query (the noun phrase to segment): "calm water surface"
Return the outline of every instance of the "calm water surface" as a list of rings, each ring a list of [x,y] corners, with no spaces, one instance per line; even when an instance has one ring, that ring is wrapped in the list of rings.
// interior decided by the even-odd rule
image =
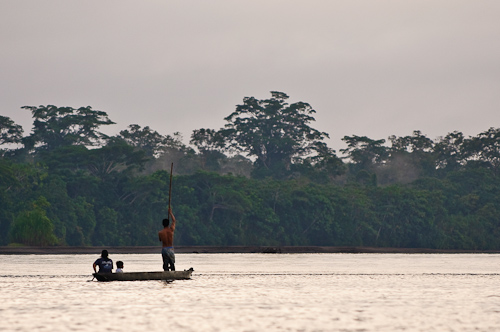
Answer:
[[[97,255],[0,255],[0,331],[179,331],[183,332],[218,331],[431,331],[500,331],[500,255],[460,254],[407,255],[401,254],[177,254],[177,269],[195,269],[191,280],[180,280],[169,283],[157,281],[119,282],[104,283],[91,281],[92,264]],[[109,256],[115,261],[123,259],[126,271],[159,271],[162,264],[160,255],[114,255]]]

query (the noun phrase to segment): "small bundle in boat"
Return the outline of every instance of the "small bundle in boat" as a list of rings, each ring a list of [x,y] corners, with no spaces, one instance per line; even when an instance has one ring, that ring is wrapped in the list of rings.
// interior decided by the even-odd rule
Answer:
[[[180,271],[172,271],[150,272],[133,272],[111,273],[93,273],[93,276],[99,281],[130,281],[153,280],[177,280],[190,279],[193,271],[193,267],[188,270]]]

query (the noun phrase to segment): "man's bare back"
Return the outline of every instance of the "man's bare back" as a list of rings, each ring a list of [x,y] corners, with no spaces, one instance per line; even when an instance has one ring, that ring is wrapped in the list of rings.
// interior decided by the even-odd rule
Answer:
[[[162,243],[162,251],[163,267],[164,271],[175,271],[175,255],[173,247],[173,240],[175,228],[176,220],[170,208],[169,208],[168,212],[170,217],[171,223],[169,226],[169,219],[164,219],[163,222],[164,229],[158,232],[159,239]]]
[[[170,225],[165,226],[162,230],[158,232],[159,239],[162,243],[162,247],[173,247],[173,240],[175,229],[176,220],[170,208],[169,210],[169,214],[171,222]]]

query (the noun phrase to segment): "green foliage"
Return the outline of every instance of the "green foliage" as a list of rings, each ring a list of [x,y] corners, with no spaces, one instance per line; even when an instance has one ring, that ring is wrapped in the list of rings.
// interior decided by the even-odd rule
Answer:
[[[500,170],[500,128],[491,128],[486,131],[481,133],[476,137],[472,138],[466,142],[466,146],[469,150],[469,152],[474,160],[480,161],[483,164],[481,165],[493,170],[498,176]]]
[[[148,126],[141,128],[138,124],[129,125],[128,129],[120,131],[119,137],[123,139],[128,144],[143,151],[147,157],[151,157],[158,158],[166,149],[183,147],[183,145],[178,138],[179,137],[164,136],[153,130]]]
[[[347,143],[348,148],[340,150],[342,152],[352,161],[352,168],[354,174],[361,170],[371,170],[378,165],[386,161],[389,155],[387,148],[383,146],[386,140],[373,140],[365,136],[362,137],[354,135],[352,136],[344,136],[343,141]]]
[[[33,134],[22,138],[22,130],[8,118],[0,117],[0,144],[24,143],[24,149],[4,150],[0,156],[0,246],[10,241],[31,245],[158,245],[157,233],[167,212],[171,162],[175,162],[172,204],[177,221],[175,245],[255,245],[270,246],[293,245],[417,247],[482,250],[499,248],[500,216],[500,130],[492,128],[474,137],[466,137],[456,131],[434,142],[417,130],[411,136],[389,137],[390,147],[384,146],[385,140],[374,140],[364,136],[346,136],[346,164],[322,141],[328,135],[309,127],[314,110],[306,103],[287,104],[288,95],[272,91],[272,98],[265,100],[246,98],[227,119],[228,124],[224,130],[199,129],[194,131],[191,140],[197,151],[183,144],[179,133],[164,136],[149,128],[132,125],[115,137],[108,137],[97,131],[100,126],[112,123],[104,112],[94,111],[89,107],[77,109],[51,106],[29,107],[34,117]],[[237,154],[224,155],[237,151],[244,153],[254,161]]]
[[[467,154],[471,154],[466,151],[464,144],[466,141],[462,133],[457,131],[450,133],[436,143],[434,147],[434,151],[436,155],[436,167],[441,170],[448,172],[455,171],[461,169],[466,162]]]
[[[0,159],[0,244],[6,244],[8,239],[8,231],[10,228],[14,213],[14,199],[12,194],[11,196],[11,190],[16,184],[16,180],[12,164],[4,160]]]
[[[120,245],[124,244],[123,233],[119,232],[118,218],[119,214],[113,209],[107,207],[103,207],[98,210],[96,218],[96,224],[95,235],[91,244],[99,246]]]
[[[7,144],[14,144],[21,143],[23,136],[23,128],[19,125],[15,124],[9,117],[1,116],[0,114],[0,145]]]
[[[234,149],[256,158],[254,174],[255,178],[263,178],[270,176],[277,178],[285,178],[291,166],[296,160],[304,157],[317,150],[317,143],[328,137],[327,133],[321,132],[310,127],[309,123],[315,120],[312,116],[315,112],[309,104],[300,102],[289,105],[286,101],[289,97],[281,92],[271,92],[272,98],[264,100],[259,100],[253,97],[244,98],[243,104],[236,107],[236,111],[224,119],[228,122],[222,134]]]
[[[203,129],[194,130],[191,137],[190,143],[196,147],[200,154],[201,168],[202,170],[218,172],[222,170],[222,162],[228,159],[224,154],[224,143],[225,145],[224,137],[221,131],[217,131],[210,129]]]
[[[449,173],[445,178],[422,178],[407,185],[378,186],[370,181],[372,175],[365,171],[368,178],[342,186],[330,184],[315,184],[303,178],[294,180],[259,180],[207,172],[174,177],[172,204],[178,223],[175,245],[305,245],[415,247],[473,249],[498,249],[500,198],[500,181],[492,170],[473,168]],[[117,173],[112,176],[95,178],[92,174],[85,175],[79,170],[61,175],[44,173],[44,169],[6,165],[14,177],[7,176],[2,188],[12,188],[2,193],[2,230],[10,230],[12,241],[27,243],[42,243],[27,231],[36,220],[58,238],[57,243],[72,245],[157,245],[157,232],[166,213],[168,199],[169,171],[159,171],[149,175],[139,175],[132,173]],[[25,204],[15,204],[16,199],[31,200],[43,196],[50,203],[40,212]],[[45,243],[56,243],[53,237],[45,236]],[[18,215],[14,222],[8,222],[11,215]],[[19,186],[17,182],[27,185]]]
[[[57,244],[57,239],[53,232],[54,227],[50,219],[46,216],[45,209],[50,205],[42,195],[37,201],[33,203],[33,209],[29,211],[23,211],[17,216],[12,225],[10,232],[10,237],[12,242],[32,246],[45,246]]]
[[[92,110],[90,106],[75,109],[71,107],[58,107],[51,105],[37,107],[33,106],[25,106],[21,108],[31,111],[34,121],[32,134],[25,139],[25,145],[28,150],[34,149],[39,150],[52,150],[61,146],[78,145],[92,146],[100,142],[106,136],[96,130],[101,126],[113,124],[105,112]]]
[[[138,151],[121,139],[110,139],[106,145],[98,149],[91,149],[87,155],[87,167],[91,174],[100,179],[103,180],[114,177],[120,174],[124,175],[132,172],[136,170],[142,170],[147,159],[145,158],[144,151],[140,150]]]

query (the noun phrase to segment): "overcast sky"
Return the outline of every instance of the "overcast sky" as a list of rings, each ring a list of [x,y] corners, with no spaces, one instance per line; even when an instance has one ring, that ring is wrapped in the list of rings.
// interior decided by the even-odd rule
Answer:
[[[366,0],[250,0],[177,0],[140,1],[114,0],[0,0],[0,115],[7,116],[24,127],[26,136],[31,130],[32,120],[30,112],[19,108],[26,105],[87,106],[106,112],[116,124],[103,131],[114,135],[131,124],[148,126],[164,135],[181,132],[187,144],[192,130],[202,128],[218,129],[224,126],[224,120],[245,97],[268,98],[271,91],[282,91],[290,96],[289,102],[306,101],[317,111],[312,127],[330,134],[329,146],[337,150],[347,147],[340,139],[345,135],[358,135],[385,140],[389,135],[406,136],[419,129],[432,140],[456,130],[472,137],[491,127],[500,128],[500,0],[400,0],[388,1]]]

